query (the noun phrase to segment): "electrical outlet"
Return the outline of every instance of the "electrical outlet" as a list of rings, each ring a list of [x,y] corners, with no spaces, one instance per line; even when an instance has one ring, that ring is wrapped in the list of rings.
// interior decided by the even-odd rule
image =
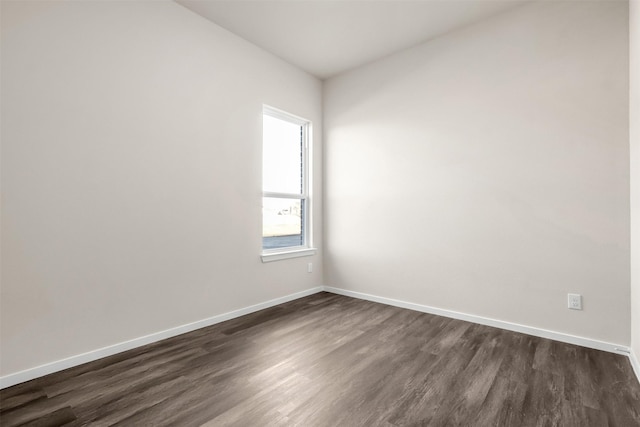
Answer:
[[[308,263],[308,273],[312,273],[313,269],[313,265],[312,263]]]
[[[578,310],[582,310],[582,296],[579,294],[568,294],[568,307],[569,309]]]

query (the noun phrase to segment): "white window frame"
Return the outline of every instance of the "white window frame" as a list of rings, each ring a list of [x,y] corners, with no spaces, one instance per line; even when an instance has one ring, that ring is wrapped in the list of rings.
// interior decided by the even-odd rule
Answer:
[[[265,115],[295,124],[302,128],[302,184],[303,190],[300,194],[272,192],[262,191],[262,197],[282,198],[300,200],[304,205],[302,222],[304,245],[270,249],[263,249],[261,256],[262,262],[268,262],[292,258],[315,255],[316,251],[312,244],[312,211],[311,188],[311,144],[312,126],[311,121],[291,114],[273,107],[267,105],[263,105],[263,118]]]

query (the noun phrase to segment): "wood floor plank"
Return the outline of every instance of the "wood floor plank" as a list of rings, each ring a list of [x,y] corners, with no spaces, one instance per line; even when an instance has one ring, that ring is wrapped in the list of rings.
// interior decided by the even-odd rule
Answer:
[[[77,419],[73,411],[70,407],[65,407],[52,412],[47,414],[37,419],[30,421],[26,423],[22,424],[22,427],[51,427],[64,425],[77,420]]]
[[[640,426],[640,388],[626,357],[489,327],[327,293],[314,295],[50,375],[0,391],[0,426],[68,426],[243,426],[382,426],[393,427],[413,425],[440,426]]]
[[[4,393],[0,394],[0,400],[2,404],[0,407],[0,413],[16,409],[42,399],[46,399],[47,396],[43,389],[32,382],[22,384],[9,389]]]

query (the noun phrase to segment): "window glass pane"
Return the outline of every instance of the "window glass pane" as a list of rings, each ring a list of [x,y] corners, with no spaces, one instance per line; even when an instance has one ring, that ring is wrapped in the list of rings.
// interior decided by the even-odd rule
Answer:
[[[269,249],[280,248],[304,245],[304,232],[303,228],[304,206],[303,200],[299,199],[269,198],[263,196],[263,249]]]
[[[302,127],[298,125],[267,115],[263,115],[263,191],[294,194],[301,194],[303,182],[302,177]]]

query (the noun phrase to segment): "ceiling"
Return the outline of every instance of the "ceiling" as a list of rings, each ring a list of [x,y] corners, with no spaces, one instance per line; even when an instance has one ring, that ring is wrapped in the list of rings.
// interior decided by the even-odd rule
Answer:
[[[301,0],[174,0],[187,8],[321,79],[327,78],[415,45],[437,36],[523,4],[526,0]]]

